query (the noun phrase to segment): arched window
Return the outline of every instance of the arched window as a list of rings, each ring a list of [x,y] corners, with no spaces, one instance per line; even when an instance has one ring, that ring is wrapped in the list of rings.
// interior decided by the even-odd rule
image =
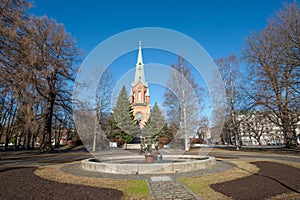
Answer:
[[[138,91],[138,102],[141,102],[142,100],[142,98],[141,91]]]

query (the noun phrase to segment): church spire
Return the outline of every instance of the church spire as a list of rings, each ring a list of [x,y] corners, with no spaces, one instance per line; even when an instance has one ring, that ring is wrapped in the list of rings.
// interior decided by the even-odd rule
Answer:
[[[142,54],[142,41],[139,41],[139,45],[138,56],[136,66],[136,71],[133,83],[132,84],[133,86],[137,84],[140,80],[141,82],[144,86],[148,87],[148,85],[145,80],[144,69],[143,59]]]
[[[132,105],[133,109],[133,115],[137,121],[138,121],[141,128],[143,128],[148,120],[150,116],[150,96],[149,91],[148,84],[145,79],[144,65],[143,61],[142,48],[142,43],[143,42],[139,41],[138,52],[136,66],[135,74],[134,78],[132,82],[132,86],[130,94],[130,104]]]
[[[139,48],[137,61],[136,65],[143,64],[142,51],[142,41],[139,41]]]

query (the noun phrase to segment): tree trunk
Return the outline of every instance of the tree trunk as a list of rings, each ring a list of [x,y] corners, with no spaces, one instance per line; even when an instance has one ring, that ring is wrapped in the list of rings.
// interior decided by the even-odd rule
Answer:
[[[31,143],[31,149],[35,149],[35,145],[34,147],[36,136],[35,138],[34,134],[32,134]]]
[[[259,144],[260,147],[262,144],[260,138],[260,136],[258,136],[257,140]]]
[[[96,150],[97,138],[97,124],[98,122],[96,117],[94,123],[94,127],[93,132],[94,130],[93,137],[93,152],[97,151]]]
[[[52,133],[51,135],[52,127],[52,121],[54,106],[55,98],[55,94],[51,93],[53,94],[50,94],[50,98],[48,100],[47,105],[47,109],[45,117],[45,125],[43,134],[43,138],[42,143],[40,149],[42,152],[46,151],[53,150],[52,144],[51,139],[52,141]]]
[[[27,130],[26,142],[26,146],[24,143],[26,150],[30,149],[30,144],[31,134],[30,130]]]

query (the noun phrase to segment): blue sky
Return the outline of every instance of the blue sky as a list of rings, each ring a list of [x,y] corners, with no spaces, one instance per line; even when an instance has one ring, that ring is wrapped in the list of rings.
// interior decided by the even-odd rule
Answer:
[[[133,0],[120,1],[112,0],[107,1],[89,0],[36,0],[33,7],[30,12],[39,16],[46,15],[57,20],[57,22],[64,24],[66,28],[76,39],[80,47],[87,53],[102,41],[115,34],[129,29],[141,27],[160,27],[169,28],[186,34],[198,41],[208,52],[215,59],[226,56],[233,53],[238,55],[243,44],[243,39],[256,30],[262,29],[266,24],[266,18],[270,16],[282,6],[283,0],[251,0],[246,1],[236,0],[163,0],[153,0],[149,1]]]
[[[153,0],[149,1],[135,0],[118,1],[114,0],[101,1],[95,0],[36,0],[29,13],[39,16],[45,15],[65,25],[66,29],[76,40],[78,45],[83,51],[82,59],[84,59],[92,49],[96,47],[99,43],[116,34],[130,29],[142,27],[160,27],[172,29],[188,35],[202,45],[212,58],[216,59],[229,56],[230,54],[234,54],[240,57],[240,51],[244,44],[244,39],[254,31],[258,31],[264,28],[267,23],[266,19],[275,13],[275,11],[282,7],[283,0],[249,0],[245,1],[239,0],[162,0]],[[122,62],[115,62],[115,64],[126,65],[130,68],[134,67],[136,61],[135,52]],[[163,88],[152,87],[159,92],[151,92],[151,97],[152,105],[156,100],[161,103]],[[154,62],[153,58],[157,58],[158,63],[165,61],[156,52],[153,57],[148,61]],[[174,58],[165,62],[175,62]],[[147,62],[147,57],[144,52],[145,62]],[[119,73],[117,70],[112,73]]]

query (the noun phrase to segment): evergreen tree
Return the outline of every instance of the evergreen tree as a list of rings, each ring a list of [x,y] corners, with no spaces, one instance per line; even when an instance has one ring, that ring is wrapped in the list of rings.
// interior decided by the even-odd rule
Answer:
[[[169,124],[167,131],[168,129],[167,135],[169,136],[166,136],[173,140],[176,136],[177,138],[179,133],[180,134],[179,128],[175,122],[173,120],[170,125]]]
[[[123,86],[118,97],[118,99],[116,105],[113,109],[113,117],[114,121],[115,133],[118,138],[121,138],[126,140],[126,142],[131,142],[134,136],[136,136],[139,132],[139,128],[134,120],[133,112],[133,108],[130,106],[129,102],[129,98],[125,86]]]
[[[152,108],[151,115],[144,128],[142,131],[142,132],[144,135],[148,135],[162,137],[165,135],[167,124],[165,119],[162,113],[157,104],[156,102]]]

